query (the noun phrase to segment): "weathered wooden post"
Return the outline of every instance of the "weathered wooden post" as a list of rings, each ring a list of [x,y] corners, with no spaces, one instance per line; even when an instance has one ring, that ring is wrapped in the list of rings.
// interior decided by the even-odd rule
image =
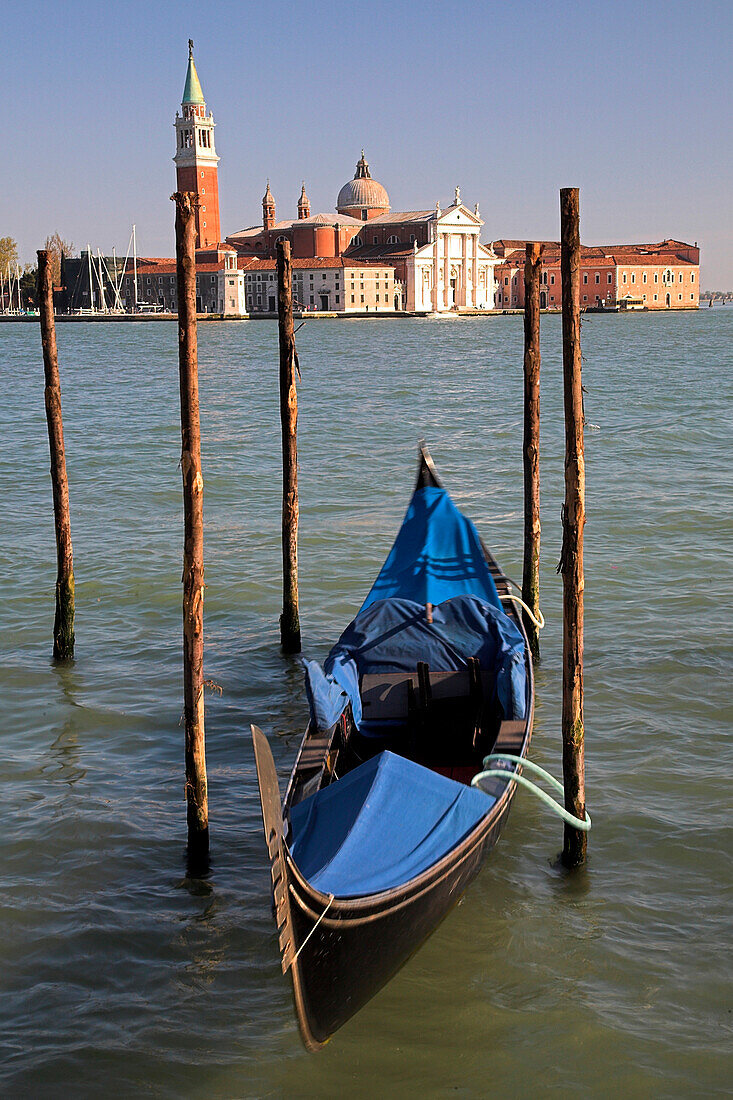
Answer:
[[[183,623],[185,756],[189,870],[198,874],[207,868],[209,845],[208,802],[205,751],[203,652],[204,561],[203,554],[203,482],[201,463],[196,314],[195,208],[196,196],[190,192],[179,192],[172,196],[176,206],[175,224],[177,272],[179,360],[182,447],[181,458],[184,511],[183,598]]]
[[[559,570],[563,578],[563,699],[562,712],[563,768],[566,809],[581,820],[585,819],[584,728],[583,701],[583,623],[584,601],[583,536],[585,521],[585,479],[581,364],[579,275],[580,259],[579,195],[578,188],[567,188],[560,191],[561,221],[561,262],[564,401],[566,437],[565,478],[565,503],[562,511],[563,541]],[[570,868],[585,862],[587,841],[585,832],[565,823],[562,862]]]
[[[281,643],[284,653],[297,653],[301,651],[301,635],[299,617],[297,545],[299,511],[297,469],[297,392],[295,375],[296,363],[292,301],[292,268],[289,241],[279,241],[277,246],[279,352],[279,383],[282,436],[283,483],[282,529],[283,585],[283,609],[280,619]]]
[[[70,522],[68,483],[66,470],[60,384],[53,304],[52,256],[48,250],[39,250],[38,255],[38,289],[45,382],[44,396],[50,448],[51,472],[57,553],[57,579],[56,583],[53,657],[58,660],[71,660],[74,654],[75,587]]]
[[[524,322],[524,424],[523,447],[524,481],[524,553],[522,597],[536,619],[539,619],[539,573],[541,528],[540,519],[540,302],[541,248],[537,242],[527,242],[524,273],[525,291]],[[540,658],[539,626],[523,611],[523,619],[534,662]]]

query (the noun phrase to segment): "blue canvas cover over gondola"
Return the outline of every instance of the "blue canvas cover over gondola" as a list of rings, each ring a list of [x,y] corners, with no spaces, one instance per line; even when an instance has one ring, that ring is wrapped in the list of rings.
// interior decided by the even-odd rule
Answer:
[[[336,722],[350,702],[356,726],[361,725],[360,677],[367,673],[411,671],[419,659],[440,670],[462,669],[472,657],[478,659],[481,668],[495,673],[498,696],[506,717],[523,717],[526,691],[522,636],[503,610],[475,526],[456,507],[445,489],[428,486],[415,490],[405,518],[387,560],[359,612],[328,655],[323,672],[315,662],[306,662],[306,684],[313,722],[323,730]],[[432,622],[426,621],[425,604],[433,604]]]
[[[458,510],[444,487],[425,486],[415,490],[398,535],[387,559],[362,606],[362,611],[376,601],[392,597],[412,600],[420,604],[438,604],[459,595],[476,596],[501,609],[499,597],[485,559],[479,536],[473,523]]]
[[[490,809],[495,799],[481,790],[458,783],[386,750],[292,809],[291,817],[292,838],[291,853],[298,867],[317,890],[342,897],[357,897],[388,890],[420,874],[450,852]]]

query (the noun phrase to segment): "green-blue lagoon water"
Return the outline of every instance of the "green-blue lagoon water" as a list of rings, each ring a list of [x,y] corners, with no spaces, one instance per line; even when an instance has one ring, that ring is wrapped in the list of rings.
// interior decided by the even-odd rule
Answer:
[[[0,770],[0,1035],[2,1090],[6,1096],[304,1097],[724,1096],[733,1080],[731,740],[731,416],[733,308],[694,313],[586,318],[583,325],[587,476],[586,579],[586,747],[588,804],[593,820],[587,869],[569,876],[555,865],[563,827],[521,791],[502,840],[466,897],[401,973],[315,1057],[302,1051],[278,955],[249,731],[251,720],[268,732],[284,784],[308,713],[298,661],[280,655],[280,470],[276,327],[271,323],[211,323],[199,328],[206,545],[205,675],[218,686],[206,697],[212,868],[205,882],[186,878],[181,665],[182,521],[176,327],[172,324],[58,325],[77,595],[76,662],[67,668],[51,664],[55,555],[39,329],[34,325],[0,326],[0,696],[2,703]],[[393,539],[413,486],[417,439],[426,437],[447,486],[511,575],[522,577],[522,318],[309,322],[297,337],[304,378],[300,386],[301,610],[305,653],[321,659],[361,603]],[[545,618],[532,757],[560,775],[561,583],[555,571],[560,551],[564,440],[559,317],[542,317],[542,604]]]

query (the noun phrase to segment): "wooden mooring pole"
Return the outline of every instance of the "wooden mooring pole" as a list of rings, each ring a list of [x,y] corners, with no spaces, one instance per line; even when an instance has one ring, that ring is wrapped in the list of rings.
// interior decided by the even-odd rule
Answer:
[[[44,395],[50,450],[52,487],[57,551],[57,578],[56,582],[53,657],[57,660],[71,660],[74,655],[75,586],[70,521],[68,481],[66,470],[60,385],[53,302],[52,256],[48,250],[39,250],[38,255],[38,288],[45,381]]]
[[[301,635],[299,617],[297,541],[299,512],[297,466],[297,426],[298,410],[296,380],[297,355],[295,348],[293,319],[291,247],[289,241],[279,241],[277,246],[279,352],[279,384],[282,437],[283,484],[282,525],[283,591],[283,608],[280,620],[281,643],[284,653],[299,653],[301,649]]]
[[[539,573],[541,528],[540,515],[540,304],[541,247],[537,242],[527,242],[524,274],[525,290],[524,325],[524,424],[523,447],[524,481],[524,553],[522,599],[532,611],[535,619],[539,619]],[[523,610],[523,619],[534,662],[540,659],[539,627]]]
[[[580,248],[579,193],[578,188],[567,188],[560,191],[561,234],[562,332],[566,448],[565,465],[565,503],[562,511],[563,539],[559,571],[563,579],[563,697],[562,714],[563,768],[566,809],[580,820],[585,820],[584,719],[583,706],[583,624],[584,602],[583,537],[585,521],[585,481],[580,326]],[[562,862],[568,867],[578,866],[586,860],[587,833],[565,823]]]
[[[183,596],[183,642],[185,753],[189,872],[199,874],[208,868],[209,834],[207,782],[205,751],[203,651],[204,562],[203,549],[203,479],[201,467],[200,428],[198,380],[196,306],[196,248],[195,193],[179,192],[172,196],[176,206],[175,220],[178,305],[179,369],[182,443],[181,461],[184,511]]]

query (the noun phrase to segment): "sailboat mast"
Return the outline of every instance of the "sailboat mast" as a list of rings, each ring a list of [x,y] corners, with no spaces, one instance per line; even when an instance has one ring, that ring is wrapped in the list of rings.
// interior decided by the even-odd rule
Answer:
[[[97,255],[97,277],[100,289],[101,307],[102,312],[107,313],[108,311],[104,286],[101,251],[98,246]]]
[[[94,302],[94,295],[92,271],[91,248],[89,242],[87,247],[88,263],[89,288],[90,298],[90,308],[93,313],[95,311]]]
[[[134,223],[132,227],[133,251],[134,283],[134,311],[138,312],[138,290],[137,267],[136,236],[136,228]]]

